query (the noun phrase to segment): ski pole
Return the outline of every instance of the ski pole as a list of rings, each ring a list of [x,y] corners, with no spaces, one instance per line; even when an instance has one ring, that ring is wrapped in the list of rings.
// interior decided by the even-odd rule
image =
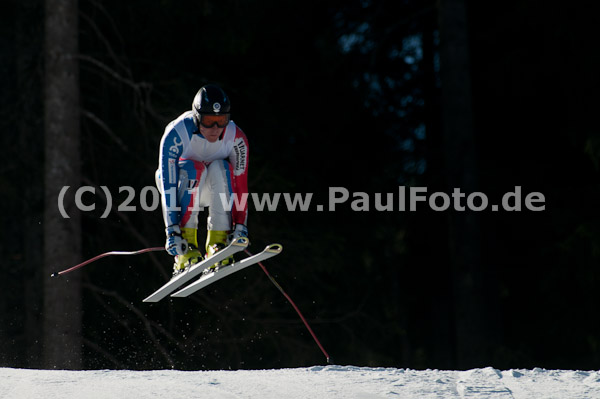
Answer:
[[[83,262],[65,270],[57,272],[52,273],[50,277],[56,277],[70,272],[80,268],[88,264],[105,257],[113,255],[136,255],[148,252],[157,251],[162,251],[166,249],[163,247],[150,247],[152,248],[147,248],[135,251],[114,251],[108,252],[101,254]]]
[[[299,309],[291,298],[270,274],[262,262],[258,262],[258,264],[270,280],[284,296],[293,307],[297,313],[307,329],[318,346],[323,354],[326,358],[327,363],[330,363],[330,357],[319,340],[316,335]],[[250,256],[253,255],[247,250],[244,252]]]

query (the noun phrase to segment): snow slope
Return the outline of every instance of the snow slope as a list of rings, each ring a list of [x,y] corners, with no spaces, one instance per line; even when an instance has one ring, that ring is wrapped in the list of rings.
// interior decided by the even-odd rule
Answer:
[[[166,398],[170,399],[217,398],[362,398],[485,398],[490,399],[519,398],[544,398],[587,399],[600,398],[600,371],[547,370],[543,369],[501,371],[491,368],[462,371],[417,370],[386,368],[370,368],[347,366],[316,366],[307,368],[272,370],[206,371],[189,372],[168,370],[152,371],[121,371],[107,370],[85,371],[35,370],[0,368],[0,399],[109,398]]]

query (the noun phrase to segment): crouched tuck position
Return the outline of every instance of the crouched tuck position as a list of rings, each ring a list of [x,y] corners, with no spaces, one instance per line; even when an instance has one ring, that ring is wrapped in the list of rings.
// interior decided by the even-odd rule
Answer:
[[[161,194],[163,216],[166,228],[166,251],[175,256],[174,275],[203,259],[198,243],[198,217],[201,210],[208,206],[207,233],[205,249],[207,258],[226,246],[232,240],[242,236],[247,237],[247,204],[242,202],[242,206],[238,206],[231,196],[247,195],[248,143],[245,134],[230,118],[230,102],[224,91],[216,85],[206,85],[199,90],[193,101],[192,110],[184,113],[166,127],[160,146],[159,167],[156,173],[156,182]],[[231,256],[218,264],[225,265],[234,261]]]

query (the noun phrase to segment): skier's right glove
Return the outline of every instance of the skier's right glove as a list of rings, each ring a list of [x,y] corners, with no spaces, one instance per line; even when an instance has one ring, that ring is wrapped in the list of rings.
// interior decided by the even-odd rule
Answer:
[[[166,251],[173,256],[185,254],[188,250],[188,244],[187,240],[182,237],[181,230],[179,225],[172,225],[166,228],[166,233],[167,237],[165,247]]]
[[[246,226],[242,224],[236,224],[235,228],[231,234],[229,236],[229,240],[230,242],[236,240],[237,238],[244,237],[248,238],[248,230]]]

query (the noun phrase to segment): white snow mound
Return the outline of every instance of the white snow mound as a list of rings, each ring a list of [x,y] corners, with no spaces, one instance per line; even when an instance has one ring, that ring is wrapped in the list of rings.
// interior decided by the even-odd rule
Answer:
[[[80,371],[40,370],[0,368],[0,399],[55,399],[76,398],[80,399],[151,398],[185,399],[200,398],[284,398],[288,399],[309,398],[409,398],[459,398],[514,399],[551,398],[580,399],[600,398],[600,371],[548,370],[544,369],[499,371],[493,368],[476,369],[465,371],[418,370],[387,368],[372,368],[348,366],[316,366],[307,368],[268,370],[208,371],[182,371],[168,370],[146,371],[108,370]]]

